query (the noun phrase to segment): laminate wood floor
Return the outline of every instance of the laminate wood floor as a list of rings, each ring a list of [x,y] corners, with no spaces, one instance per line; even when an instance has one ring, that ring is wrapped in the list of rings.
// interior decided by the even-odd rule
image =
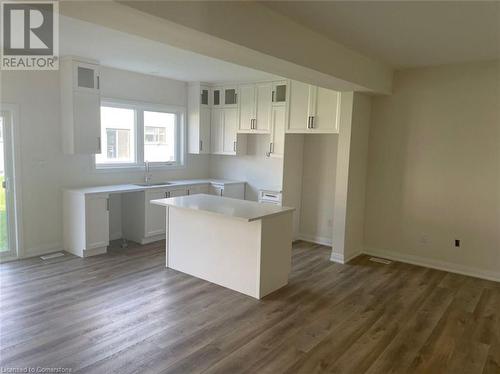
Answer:
[[[500,373],[500,284],[401,263],[385,265],[372,262],[364,255],[346,266],[329,262],[329,248],[300,242],[294,244],[292,272],[289,285],[260,301],[164,267],[163,241],[146,246],[112,250],[106,255],[83,259],[70,255],[46,261],[37,258],[2,264],[0,268],[0,366],[4,368],[21,367],[52,367],[71,368],[73,373],[269,373]]]

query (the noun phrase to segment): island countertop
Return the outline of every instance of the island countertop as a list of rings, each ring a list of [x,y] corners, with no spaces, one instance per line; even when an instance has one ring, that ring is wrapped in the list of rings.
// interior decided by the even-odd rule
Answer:
[[[278,205],[264,204],[246,200],[242,200],[216,196],[203,194],[167,198],[163,199],[151,200],[151,204],[170,207],[192,210],[196,210],[226,216],[232,218],[243,220],[249,222],[272,216],[294,211],[295,208],[276,206]]]

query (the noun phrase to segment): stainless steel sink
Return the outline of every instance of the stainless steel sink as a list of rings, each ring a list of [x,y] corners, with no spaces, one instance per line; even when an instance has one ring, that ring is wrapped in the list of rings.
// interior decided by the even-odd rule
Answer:
[[[174,184],[170,182],[154,182],[150,183],[137,183],[134,185],[142,187],[155,186],[166,186]]]

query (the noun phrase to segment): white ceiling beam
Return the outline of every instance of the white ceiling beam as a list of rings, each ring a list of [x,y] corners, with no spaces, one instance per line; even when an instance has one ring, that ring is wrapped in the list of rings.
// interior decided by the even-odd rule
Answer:
[[[393,71],[389,66],[350,50],[256,3],[244,2],[194,2],[144,1],[121,3],[109,1],[97,2],[69,1],[60,3],[61,14],[121,31],[215,58],[278,75],[342,91],[360,91],[387,94],[391,92]]]

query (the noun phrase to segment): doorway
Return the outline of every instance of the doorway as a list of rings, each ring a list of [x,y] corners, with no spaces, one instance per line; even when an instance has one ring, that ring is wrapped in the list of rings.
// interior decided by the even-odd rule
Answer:
[[[16,115],[16,111],[2,106],[0,112],[0,259],[4,260],[18,257],[19,238],[18,235],[18,219],[16,209],[16,183],[14,143],[14,123]]]

